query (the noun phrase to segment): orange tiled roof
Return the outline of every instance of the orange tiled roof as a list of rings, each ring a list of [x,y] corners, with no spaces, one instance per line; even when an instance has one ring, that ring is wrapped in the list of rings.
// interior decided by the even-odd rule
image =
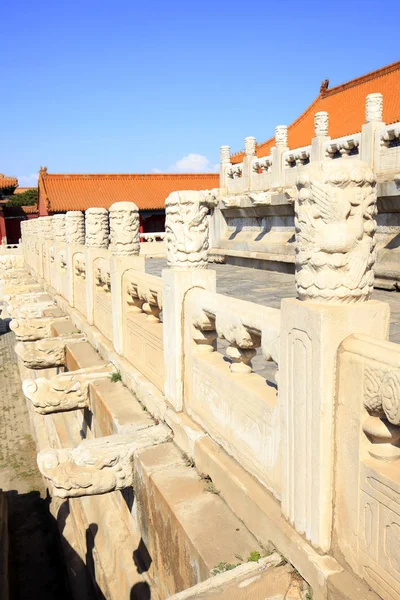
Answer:
[[[379,92],[383,94],[383,121],[388,124],[400,121],[400,61],[394,63],[331,89],[327,89],[328,81],[322,83],[320,93],[310,106],[288,127],[288,137],[289,147],[293,149],[309,145],[314,135],[314,116],[316,112],[325,111],[329,112],[329,135],[334,138],[350,135],[361,131],[361,127],[365,122],[365,99],[368,94]],[[257,156],[262,157],[268,155],[275,144],[274,136],[257,147]],[[244,153],[241,152],[230,157],[234,164],[243,161]]]
[[[14,177],[7,177],[2,174],[0,174],[0,189],[14,187],[18,186],[18,179]]]
[[[36,203],[35,205],[31,205],[21,206],[22,211],[26,214],[34,214],[38,212],[38,207]]]
[[[103,207],[108,209],[112,203],[119,201],[133,201],[140,210],[161,209],[165,208],[165,200],[171,192],[187,189],[198,190],[215,188],[219,186],[219,174],[93,174],[49,174],[45,168],[39,172],[39,189],[40,199],[43,199],[48,212],[61,212],[69,210],[85,210],[91,207]]]
[[[18,187],[14,192],[14,194],[20,194],[24,193],[29,190],[32,190],[37,189],[37,185],[36,187]]]

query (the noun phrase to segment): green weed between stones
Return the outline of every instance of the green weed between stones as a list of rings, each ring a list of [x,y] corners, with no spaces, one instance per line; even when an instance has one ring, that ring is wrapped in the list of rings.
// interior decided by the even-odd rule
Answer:
[[[272,552],[269,552],[262,554],[259,551],[255,550],[249,553],[249,555],[245,561],[242,556],[238,554],[235,554],[235,558],[237,558],[239,562],[235,564],[222,561],[211,570],[211,574],[214,576],[224,572],[229,571],[245,563],[254,562],[258,562],[262,558],[269,556]],[[306,600],[312,600],[311,597]],[[206,479],[206,477],[203,478]]]
[[[122,379],[122,377],[120,371],[116,371],[111,374],[110,377],[111,382],[115,383],[121,381]]]

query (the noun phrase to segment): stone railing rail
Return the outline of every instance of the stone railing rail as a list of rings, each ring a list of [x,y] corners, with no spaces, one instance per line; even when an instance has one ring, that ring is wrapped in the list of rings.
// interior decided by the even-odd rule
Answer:
[[[126,301],[131,312],[140,313],[145,313],[149,321],[160,322],[160,314],[162,310],[162,278],[132,270],[128,270],[124,275],[124,279],[126,294]]]
[[[346,136],[332,140],[330,142],[323,144],[323,153],[327,159],[336,159],[346,157],[350,157],[354,156],[359,157],[359,151],[361,140],[361,134],[354,134],[356,135]]]
[[[281,483],[279,447],[280,432],[279,413],[280,409],[276,386],[272,379],[264,377],[253,371],[252,362],[259,348],[265,360],[279,363],[280,310],[270,308],[202,289],[193,288],[186,294],[184,304],[185,323],[184,370],[185,408],[189,415],[256,477],[279,499],[281,492]],[[227,341],[226,356],[216,351],[218,340]]]
[[[230,345],[227,351],[227,356],[232,360],[231,369],[232,373],[251,373],[251,359],[255,354],[255,349],[260,347],[265,360],[279,363],[280,310],[259,305],[242,300],[203,290],[196,290],[187,297],[186,301],[191,303],[192,323],[194,327],[193,338],[200,352],[213,350],[213,342],[216,337],[226,340]]]

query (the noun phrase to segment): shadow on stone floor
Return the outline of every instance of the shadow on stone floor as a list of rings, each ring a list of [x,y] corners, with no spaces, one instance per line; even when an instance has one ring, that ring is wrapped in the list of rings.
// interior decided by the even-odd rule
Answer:
[[[109,597],[96,582],[93,576],[96,572],[95,539],[99,528],[96,523],[92,523],[85,529],[86,551],[84,561],[69,543],[63,534],[70,513],[68,500],[61,503],[57,516],[58,524],[49,509],[51,497],[42,498],[39,492],[20,493],[14,490],[5,492],[8,507],[9,549],[9,576],[10,600],[105,600]],[[139,575],[148,571],[152,560],[142,539],[131,557]],[[145,581],[139,581],[132,586],[128,600],[150,600],[152,596],[149,584]]]
[[[30,600],[34,599],[47,600],[68,600],[72,599],[62,555],[56,523],[49,510],[49,498],[42,498],[37,490],[26,493],[20,493],[15,490],[5,492],[8,508],[9,550],[9,574],[10,600]]]

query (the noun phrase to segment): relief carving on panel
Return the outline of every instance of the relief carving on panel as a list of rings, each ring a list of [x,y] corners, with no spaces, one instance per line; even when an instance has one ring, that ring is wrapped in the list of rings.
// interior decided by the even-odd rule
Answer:
[[[111,281],[110,272],[108,267],[96,267],[94,273],[95,285],[100,288],[107,292],[111,292]]]
[[[74,262],[74,272],[75,276],[84,279],[86,279],[86,265],[85,258],[83,254],[77,254],[79,255],[75,255]]]

